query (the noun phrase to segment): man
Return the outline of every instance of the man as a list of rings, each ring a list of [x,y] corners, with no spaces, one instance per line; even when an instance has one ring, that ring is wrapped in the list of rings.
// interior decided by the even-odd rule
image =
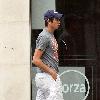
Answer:
[[[55,30],[59,28],[60,24],[60,20],[62,16],[63,15],[59,13],[54,11],[55,10],[48,10],[44,15],[45,24],[45,28],[43,30],[39,35],[36,41],[36,47],[33,58],[33,63],[37,66],[38,72],[35,77],[36,85],[38,89],[37,93],[36,100],[63,100],[62,87],[62,86],[59,75],[58,74],[59,71],[58,66],[59,61],[58,56],[58,51],[57,53],[58,47],[58,45],[53,33],[54,33]]]

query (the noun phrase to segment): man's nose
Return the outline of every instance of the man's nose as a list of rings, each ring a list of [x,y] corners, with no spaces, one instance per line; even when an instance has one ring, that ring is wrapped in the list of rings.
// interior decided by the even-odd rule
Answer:
[[[59,19],[58,23],[60,24],[61,23]]]
[[[61,24],[60,20],[59,22],[59,26]]]

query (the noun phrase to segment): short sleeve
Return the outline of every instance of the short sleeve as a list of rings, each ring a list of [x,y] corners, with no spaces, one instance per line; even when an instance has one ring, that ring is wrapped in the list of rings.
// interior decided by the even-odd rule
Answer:
[[[41,49],[39,50],[45,51],[47,47],[49,44],[48,45],[49,41],[48,38],[45,36],[38,36],[37,40],[36,41],[36,49]]]

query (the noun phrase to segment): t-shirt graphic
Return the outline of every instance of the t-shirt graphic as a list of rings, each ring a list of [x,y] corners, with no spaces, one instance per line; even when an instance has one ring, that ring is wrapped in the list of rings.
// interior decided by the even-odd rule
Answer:
[[[53,58],[56,60],[58,60],[58,51],[57,53],[58,49],[58,45],[57,42],[55,38],[53,38],[51,39],[52,43],[53,54]]]

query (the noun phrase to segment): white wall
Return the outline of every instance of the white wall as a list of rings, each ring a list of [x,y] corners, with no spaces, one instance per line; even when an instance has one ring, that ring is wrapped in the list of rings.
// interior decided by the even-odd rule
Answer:
[[[32,29],[42,29],[44,26],[43,14],[48,10],[50,9],[55,10],[55,0],[32,0]]]
[[[0,100],[30,100],[30,41],[29,24],[29,0],[5,0],[0,0]]]

